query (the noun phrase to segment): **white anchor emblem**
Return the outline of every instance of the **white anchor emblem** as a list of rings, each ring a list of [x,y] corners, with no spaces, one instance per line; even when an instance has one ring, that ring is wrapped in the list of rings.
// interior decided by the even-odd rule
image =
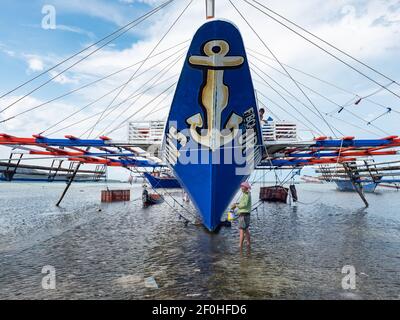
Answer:
[[[228,103],[229,93],[229,89],[223,82],[224,73],[225,69],[231,68],[239,66],[244,63],[244,58],[240,56],[226,56],[229,51],[229,44],[223,40],[213,40],[206,43],[204,47],[205,56],[191,56],[189,59],[190,64],[197,66],[204,67],[206,72],[206,82],[201,93],[201,101],[206,110],[207,118],[207,131],[205,135],[198,133],[197,128],[202,128],[204,122],[201,114],[197,113],[186,120],[190,127],[191,135],[196,142],[200,144],[208,147],[213,151],[233,140],[238,133],[238,129],[243,120],[242,117],[234,113],[230,117],[224,129],[221,132],[221,115]]]

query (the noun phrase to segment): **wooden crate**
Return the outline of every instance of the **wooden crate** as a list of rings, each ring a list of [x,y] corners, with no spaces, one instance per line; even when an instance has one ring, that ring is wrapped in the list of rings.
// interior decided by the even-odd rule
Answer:
[[[126,201],[130,201],[130,190],[102,190],[101,193],[101,202],[111,202]]]
[[[278,186],[275,186],[271,187],[261,187],[260,189],[260,193],[259,197],[261,201],[281,202],[286,203],[289,190],[289,189],[284,187]]]

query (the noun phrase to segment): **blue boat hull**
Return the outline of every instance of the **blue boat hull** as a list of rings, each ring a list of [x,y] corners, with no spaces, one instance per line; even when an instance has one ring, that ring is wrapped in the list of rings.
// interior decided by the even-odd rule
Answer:
[[[238,191],[241,183],[247,179],[255,165],[261,161],[262,145],[260,123],[249,66],[242,39],[238,29],[230,23],[225,21],[213,20],[202,25],[194,36],[187,55],[174,96],[165,130],[164,150],[167,162],[179,182],[188,194],[201,216],[204,226],[212,232],[220,225],[221,217]]]
[[[348,180],[337,180],[333,182],[335,182],[339,191],[350,192],[352,192],[357,191],[354,188],[353,184]],[[378,185],[378,183],[374,183],[372,182],[370,183],[362,183],[362,187],[364,192],[369,193],[373,193]]]
[[[181,186],[176,178],[165,178],[155,177],[149,173],[145,172],[144,174],[146,178],[151,185],[153,189],[161,188],[168,189],[177,188],[181,188]]]

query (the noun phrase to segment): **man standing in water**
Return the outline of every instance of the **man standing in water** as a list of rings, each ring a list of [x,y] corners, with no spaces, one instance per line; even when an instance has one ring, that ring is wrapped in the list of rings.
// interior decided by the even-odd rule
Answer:
[[[242,195],[239,203],[234,204],[231,209],[238,208],[239,219],[240,239],[239,246],[241,251],[243,247],[244,240],[246,237],[247,245],[248,249],[250,249],[250,236],[249,227],[250,223],[251,201],[251,195],[250,191],[251,187],[248,182],[242,182],[241,187]]]

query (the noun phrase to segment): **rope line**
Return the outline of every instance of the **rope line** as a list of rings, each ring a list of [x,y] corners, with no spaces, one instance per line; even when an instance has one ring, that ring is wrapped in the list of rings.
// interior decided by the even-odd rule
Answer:
[[[251,71],[255,73],[264,83],[276,93],[290,106],[297,112],[309,123],[313,126],[320,135],[326,135],[312,122],[291,103],[284,97],[281,93],[271,86],[271,84],[266,81],[264,77],[263,77],[257,72],[253,69],[251,67]]]
[[[136,99],[123,110],[112,120],[112,122],[99,132],[97,136],[99,136],[103,133],[110,127],[126,112],[130,109],[132,108],[132,107],[144,94],[145,93],[151,89],[151,86],[155,85],[155,84],[163,78],[175,65],[185,54],[179,56],[168,64],[162,69],[156,75],[150,79],[147,83],[153,80],[154,80],[153,84],[152,84],[149,89],[142,91],[142,92],[137,99]],[[81,134],[84,135],[85,133]],[[175,74],[174,77],[176,76]]]
[[[270,12],[278,16],[284,20],[295,26],[308,34],[312,36],[331,47],[348,57],[362,65],[372,71],[376,73],[390,81],[400,86],[400,84],[396,81],[392,79],[376,69],[368,65],[360,60],[349,54],[325,40],[309,31],[303,27],[293,22],[276,12],[257,1],[255,0],[254,0],[252,1],[256,3]],[[243,0],[246,2],[250,4],[247,0]]]
[[[139,71],[149,58],[162,42],[172,29],[183,15],[192,3],[195,0],[190,0],[190,2],[186,5],[182,11],[163,35],[152,49],[138,68],[132,75],[130,79],[132,79],[136,74]],[[88,135],[88,139],[90,137],[93,131],[99,122],[102,118],[104,114],[125,89],[127,85],[127,82],[120,90],[105,109],[91,129]]]
[[[242,18],[254,33],[264,46],[279,64],[284,72],[288,75],[295,85],[308,101],[318,113],[328,127],[331,132],[332,132],[333,136],[337,137],[332,127],[310,98],[304,91],[297,83],[289,72],[285,67],[280,61],[274,53],[260,36],[244,16],[233,3],[232,0],[228,0],[237,12]]]
[[[302,35],[295,30],[261,9],[248,1],[249,0],[242,0],[259,11],[270,18],[283,26],[318,48],[334,58],[350,68],[366,78],[381,87],[395,96],[400,99],[400,95],[399,95],[386,87],[379,82],[370,77],[361,71],[357,69],[342,59],[341,59],[319,45]],[[311,35],[312,35],[321,41],[334,48],[338,49],[324,40],[320,38],[303,28],[287,19],[280,15],[274,12],[277,15],[286,21],[292,24]],[[272,10],[255,0],[252,1],[256,3],[267,10],[272,11]],[[387,78],[395,83],[395,81],[389,78]]]
[[[266,73],[253,63],[250,64],[253,66],[264,75],[272,81],[282,89],[290,96],[294,99],[299,103],[306,107],[311,112],[316,116],[324,120],[324,118],[322,118],[314,111],[302,101],[295,96],[288,90]],[[339,130],[332,125],[331,125],[339,134],[344,135]],[[294,81],[295,81],[297,84],[297,80],[291,79]],[[299,85],[301,83],[299,82],[298,82]]]
[[[67,71],[71,69],[78,64],[100,50],[107,45],[127,32],[131,29],[147,19],[147,18],[151,16],[175,0],[169,0],[169,2],[158,7],[152,10],[135,21],[140,20],[135,24],[134,24],[112,39],[108,41],[102,45],[72,64],[68,67],[64,69],[60,72],[53,76],[48,80],[44,82],[37,87],[8,105],[3,109],[0,112],[1,113],[23,100],[30,95],[43,87],[54,80]]]

